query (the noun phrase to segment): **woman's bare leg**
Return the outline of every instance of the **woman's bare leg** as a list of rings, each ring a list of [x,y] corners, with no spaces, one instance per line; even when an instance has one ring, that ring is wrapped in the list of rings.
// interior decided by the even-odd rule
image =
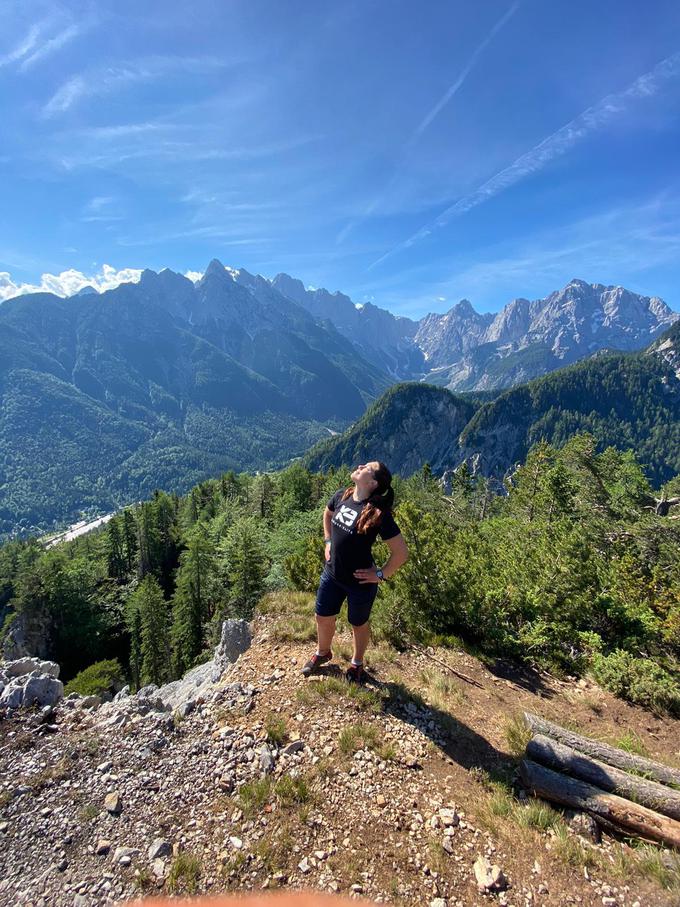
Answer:
[[[352,627],[353,633],[353,661],[358,664],[363,662],[364,655],[370,639],[370,625],[368,621],[361,625]]]
[[[336,616],[329,616],[331,617],[316,615],[317,631],[317,651],[321,654],[327,654],[330,650],[333,637],[335,633],[336,625]]]

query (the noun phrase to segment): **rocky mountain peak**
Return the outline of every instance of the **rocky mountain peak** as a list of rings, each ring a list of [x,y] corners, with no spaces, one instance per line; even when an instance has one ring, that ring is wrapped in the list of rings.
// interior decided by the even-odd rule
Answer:
[[[465,298],[463,298],[452,307],[451,311],[462,317],[477,316],[478,314],[469,300]]]
[[[302,281],[292,277],[285,273],[278,273],[272,281],[272,286],[286,296],[301,304],[304,304],[307,292]]]
[[[211,260],[206,269],[202,279],[198,282],[202,282],[207,278],[212,276],[225,277],[229,276],[226,267],[216,258]]]

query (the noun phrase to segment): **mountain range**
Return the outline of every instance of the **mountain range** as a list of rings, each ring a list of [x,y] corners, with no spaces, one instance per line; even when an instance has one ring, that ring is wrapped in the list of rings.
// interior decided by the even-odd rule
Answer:
[[[508,390],[487,401],[422,383],[401,384],[391,387],[352,427],[336,437],[318,443],[304,459],[310,469],[326,469],[378,458],[385,460],[393,471],[403,475],[413,474],[427,461],[438,475],[468,462],[475,472],[498,478],[524,459],[531,446],[542,438],[558,447],[576,433],[591,432],[601,447],[612,446],[635,451],[653,484],[661,484],[680,472],[680,321],[644,350],[637,353],[602,353]]]
[[[497,315],[480,315],[464,300],[445,315],[429,315],[417,322],[368,304],[359,307],[343,294],[311,289],[284,273],[271,280],[212,261],[197,283],[173,271],[144,271],[137,284],[125,284],[101,294],[87,287],[67,300],[44,292],[16,297],[0,305],[0,534],[43,529],[149,495],[156,487],[182,492],[204,478],[224,471],[278,468],[323,438],[344,430],[396,381],[415,377],[443,385],[490,389],[452,402],[441,390],[427,424],[420,418],[406,419],[407,403],[401,400],[403,442],[411,445],[410,463],[425,459],[444,462],[444,448],[431,457],[442,431],[448,439],[461,434],[483,402],[504,387],[605,347],[627,349],[642,346],[678,317],[660,300],[577,281],[540,301],[514,300]],[[417,392],[432,402],[438,389],[424,387]]]
[[[469,300],[460,301],[444,314],[429,314],[417,321],[394,315],[369,303],[358,307],[345,294],[306,289],[301,282],[281,273],[271,284],[319,318],[328,319],[369,358],[388,372],[396,380],[420,379],[456,390],[484,390],[506,388],[562,367],[604,348],[620,351],[639,350],[679,318],[660,298],[638,295],[620,287],[592,284],[576,279],[542,300],[513,299],[496,314],[476,312]]]
[[[340,429],[362,414],[367,404],[388,387],[391,379],[361,355],[328,321],[318,321],[303,308],[277,292],[268,281],[239,272],[238,277],[213,261],[197,284],[171,271],[144,271],[138,284],[126,284],[102,294],[82,293],[67,299],[43,293],[16,297],[0,305],[0,534],[32,527],[44,528],[90,509],[105,510],[149,494],[157,487],[182,491],[204,478],[229,469],[252,470],[281,466],[329,431]]]

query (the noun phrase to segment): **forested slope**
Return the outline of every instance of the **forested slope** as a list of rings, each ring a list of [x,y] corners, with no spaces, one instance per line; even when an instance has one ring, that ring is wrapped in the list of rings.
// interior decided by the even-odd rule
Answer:
[[[532,445],[541,439],[560,447],[577,433],[590,432],[602,449],[608,446],[635,451],[652,483],[659,484],[680,471],[680,332],[676,325],[644,352],[635,354],[601,353],[592,358],[511,389],[487,401],[455,395],[441,388],[427,390],[425,385],[404,384],[392,388],[370,408],[356,424],[334,439],[324,440],[307,455],[306,462],[315,467],[350,465],[366,459],[384,459],[393,470],[407,475],[419,468],[419,463],[427,461],[439,474],[469,461],[485,475],[499,478],[525,458]],[[462,427],[459,420],[468,412],[470,417]]]
[[[654,494],[634,456],[610,448],[598,454],[591,436],[576,436],[559,450],[543,443],[535,446],[500,496],[485,479],[462,468],[447,495],[426,469],[396,483],[397,505],[395,515],[411,553],[409,561],[380,592],[373,618],[374,632],[400,646],[412,640],[470,646],[488,656],[504,656],[572,675],[590,671],[615,693],[659,712],[680,710],[680,528],[676,507],[657,508]],[[287,589],[315,591],[323,563],[321,513],[331,493],[348,483],[348,473],[313,474],[297,463],[280,474],[254,476],[228,474],[197,486],[184,498],[160,494],[115,516],[101,531],[46,551],[35,541],[14,541],[0,548],[0,605],[8,650],[23,642],[31,652],[60,662],[66,681],[92,662],[114,660],[109,670],[136,686],[173,679],[209,653],[225,616],[250,617],[264,592]],[[679,478],[664,493],[679,496]],[[375,559],[382,564],[388,551],[378,546]]]

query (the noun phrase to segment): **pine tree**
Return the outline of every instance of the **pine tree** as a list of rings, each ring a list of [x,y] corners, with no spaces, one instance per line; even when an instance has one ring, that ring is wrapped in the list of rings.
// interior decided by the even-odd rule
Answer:
[[[132,600],[132,595],[126,606],[126,621],[130,638],[130,652],[129,665],[132,682],[134,687],[138,689],[140,685],[142,666],[142,653],[141,649],[142,641],[142,633],[141,616],[139,608],[136,601]]]
[[[108,575],[115,579],[120,579],[124,577],[126,568],[126,562],[124,554],[123,541],[120,525],[120,517],[114,516],[109,522],[106,528],[105,545]]]
[[[173,665],[175,674],[179,676],[190,667],[203,648],[204,626],[212,617],[215,601],[215,577],[216,569],[215,550],[204,523],[198,522],[188,533],[188,546],[181,556],[173,600],[172,621],[172,633]]]
[[[253,484],[253,499],[258,516],[264,520],[269,521],[273,514],[276,489],[275,485],[271,477],[266,473],[258,477]]]
[[[242,518],[233,525],[228,535],[224,549],[226,560],[226,570],[230,588],[229,597],[231,611],[237,616],[250,619],[257,602],[264,592],[264,582],[268,567],[266,553],[262,544],[256,522],[250,518]]]
[[[160,586],[154,576],[149,574],[141,582],[131,597],[131,607],[135,615],[135,630],[139,634],[140,682],[142,686],[152,682],[159,685],[169,680],[169,666],[170,646],[168,616],[168,609]]]
[[[135,517],[131,509],[127,507],[123,512],[122,545],[126,567],[126,571],[128,576],[132,575],[138,548],[137,539],[137,529]]]

